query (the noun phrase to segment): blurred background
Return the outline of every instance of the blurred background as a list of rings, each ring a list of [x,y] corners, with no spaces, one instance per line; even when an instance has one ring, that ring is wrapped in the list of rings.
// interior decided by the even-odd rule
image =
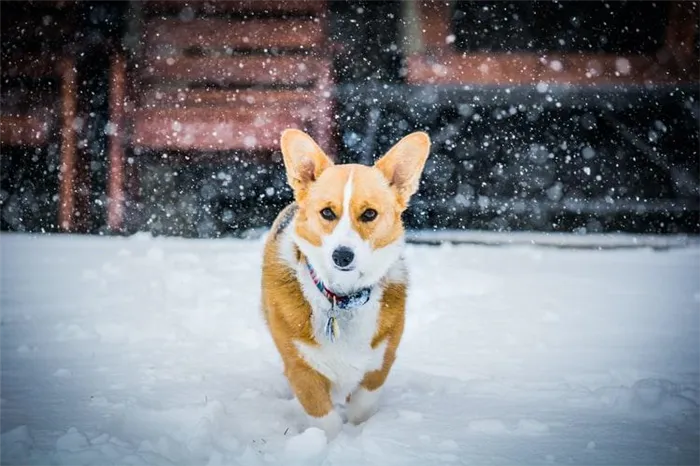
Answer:
[[[3,231],[123,234],[144,231],[157,235],[196,237],[246,236],[265,228],[292,197],[285,181],[277,140],[284,127],[306,129],[336,161],[370,164],[400,138],[415,129],[429,132],[434,146],[419,190],[405,218],[413,230],[451,230],[670,233],[700,234],[699,80],[700,66],[699,6],[697,2],[501,1],[176,1],[2,1],[2,87],[0,225]]]

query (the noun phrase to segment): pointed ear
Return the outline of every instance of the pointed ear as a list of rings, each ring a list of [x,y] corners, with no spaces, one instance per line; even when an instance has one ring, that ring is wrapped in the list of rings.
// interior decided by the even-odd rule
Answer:
[[[420,177],[429,153],[431,143],[428,135],[424,132],[414,132],[404,137],[397,143],[379,160],[375,163],[375,167],[379,169],[387,179],[392,187],[396,190],[405,208],[408,204],[410,198],[418,189]]]
[[[291,187],[295,192],[295,196],[308,188],[309,184],[316,180],[325,169],[333,165],[331,160],[315,142],[310,136],[302,131],[294,129],[285,129],[281,135],[281,149],[286,170],[288,182]]]

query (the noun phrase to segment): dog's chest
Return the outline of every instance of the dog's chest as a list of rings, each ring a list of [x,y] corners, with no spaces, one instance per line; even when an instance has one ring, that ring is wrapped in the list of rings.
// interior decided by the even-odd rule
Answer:
[[[376,289],[369,301],[364,305],[339,319],[339,333],[332,342],[325,331],[328,316],[326,303],[311,303],[314,310],[312,317],[315,339],[318,345],[311,345],[300,342],[295,343],[300,355],[311,367],[325,376],[332,382],[335,397],[342,398],[352,391],[361,381],[366,373],[381,368],[387,343],[382,341],[375,349],[370,346],[377,329],[381,299],[381,292]]]

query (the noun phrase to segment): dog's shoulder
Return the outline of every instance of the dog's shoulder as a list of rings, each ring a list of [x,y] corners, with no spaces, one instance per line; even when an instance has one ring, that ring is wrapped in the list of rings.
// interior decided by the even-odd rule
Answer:
[[[289,241],[290,237],[283,233],[290,228],[299,209],[296,202],[292,202],[285,207],[280,211],[272,224],[269,232],[265,241],[264,256],[264,269],[273,266],[285,265],[294,270],[296,260],[298,255],[298,251],[292,242]],[[283,267],[279,272],[281,273],[287,267]]]
[[[292,202],[280,211],[272,225],[270,233],[273,239],[277,239],[282,232],[291,224],[298,210],[298,205],[296,202]]]

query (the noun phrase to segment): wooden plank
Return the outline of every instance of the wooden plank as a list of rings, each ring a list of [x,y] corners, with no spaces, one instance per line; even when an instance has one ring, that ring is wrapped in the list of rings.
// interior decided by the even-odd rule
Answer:
[[[548,57],[547,61],[543,63],[538,74],[533,78],[538,81],[577,85],[604,85],[627,84],[669,84],[682,81],[684,77],[674,75],[671,69],[658,63],[655,58],[643,56],[621,56],[605,54],[563,54]]]
[[[147,82],[162,83],[168,81],[211,83],[222,85],[228,84],[301,85],[309,84],[313,82],[322,68],[329,66],[325,60],[306,57],[290,56],[269,57],[249,55],[249,56],[219,58],[203,57],[174,57],[158,60],[144,67],[140,78]]]
[[[201,106],[240,105],[245,105],[253,107],[282,108],[308,104],[314,101],[315,97],[310,91],[278,90],[266,90],[244,89],[235,90],[203,89],[166,89],[160,88],[144,91],[140,98],[140,106],[148,108],[180,106],[178,107],[185,108]]]
[[[441,84],[514,85],[531,84],[540,66],[537,56],[533,54],[511,55],[478,54],[468,55],[444,53],[439,55],[429,56],[422,54],[416,54],[407,58],[407,81],[411,84]]]
[[[0,117],[0,141],[3,145],[16,146],[26,146],[35,147],[43,145],[47,143],[49,131],[52,126],[52,121],[48,115],[44,113],[36,114],[9,114],[3,113]]]
[[[323,0],[242,0],[208,1],[196,0],[192,1],[182,0],[149,0],[144,2],[145,10],[147,14],[155,14],[167,12],[180,12],[186,8],[196,15],[204,15],[253,13],[276,14],[307,14],[318,15],[327,12],[327,2]]]
[[[324,32],[321,24],[313,19],[280,19],[276,18],[245,20],[229,20],[218,18],[199,18],[189,22],[184,22],[174,18],[157,18],[145,25],[145,50],[147,57],[179,55],[181,51],[194,47],[204,50],[211,49],[219,51],[232,50],[248,50],[276,48],[285,49],[303,49],[310,50],[319,49],[323,43]]]
[[[155,149],[200,150],[277,150],[279,143],[279,137],[284,128],[303,128],[305,119],[303,115],[294,115],[288,112],[266,112],[258,109],[232,108],[211,109],[205,108],[171,109],[140,109],[135,111],[132,140],[134,146]]]
[[[698,78],[690,74],[674,74],[673,70],[659,64],[654,58],[641,56],[626,57],[600,54],[569,54],[549,56],[545,59],[534,54],[446,54],[432,55],[416,54],[407,58],[407,82],[411,84],[464,85],[470,84],[507,86],[512,85],[532,85],[541,82],[557,84],[585,85],[632,84],[665,84],[687,82],[692,82]]]
[[[62,73],[61,80],[61,151],[59,189],[59,211],[58,215],[59,227],[65,231],[73,231],[75,224],[77,185],[80,167],[77,166],[77,134],[74,124],[77,108],[77,92],[75,63],[72,59],[66,58],[61,61],[60,68]]]

